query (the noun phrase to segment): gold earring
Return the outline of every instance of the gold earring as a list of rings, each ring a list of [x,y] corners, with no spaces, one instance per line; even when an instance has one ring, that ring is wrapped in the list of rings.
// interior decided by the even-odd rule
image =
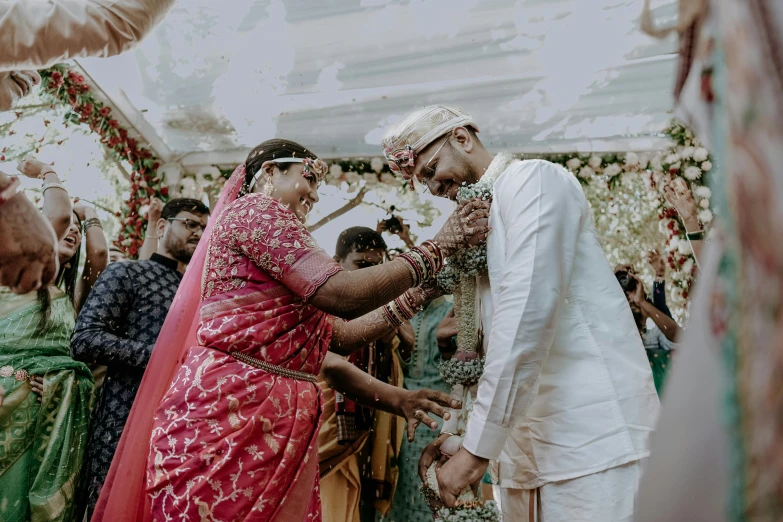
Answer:
[[[270,179],[268,179],[264,185],[262,190],[264,195],[270,197],[272,193],[274,188],[272,183]]]

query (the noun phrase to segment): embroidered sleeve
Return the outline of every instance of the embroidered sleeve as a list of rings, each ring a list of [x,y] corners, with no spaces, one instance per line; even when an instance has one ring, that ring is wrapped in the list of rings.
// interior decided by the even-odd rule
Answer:
[[[274,200],[261,194],[253,194],[241,198],[228,209],[219,226],[228,234],[231,249],[240,252],[249,258],[258,266],[297,295],[306,300],[335,273],[341,270],[340,266],[324,251],[317,244],[304,226],[292,212]]]

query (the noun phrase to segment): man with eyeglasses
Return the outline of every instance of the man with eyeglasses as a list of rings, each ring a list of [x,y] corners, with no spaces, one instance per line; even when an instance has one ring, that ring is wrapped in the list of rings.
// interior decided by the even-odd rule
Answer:
[[[492,154],[484,147],[472,116],[454,107],[434,105],[409,114],[384,137],[382,144],[391,170],[405,178],[425,183],[432,194],[456,200],[462,187],[477,184],[492,194],[486,251],[488,272],[479,276],[477,298],[486,363],[462,438],[454,441],[460,449],[436,471],[440,495],[446,505],[452,507],[465,486],[478,484],[489,464],[504,520],[626,522],[633,518],[635,494],[659,406],[651,371],[631,311],[605,256],[594,227],[590,208],[576,177],[558,165],[542,160],[519,161],[509,153]],[[424,472],[442,453],[439,446],[461,427],[451,427],[423,452],[420,464]]]
[[[107,367],[101,396],[93,414],[93,421],[77,499],[78,519],[87,511],[88,520],[93,511],[155,343],[182,278],[181,273],[192,257],[206,227],[210,213],[209,208],[198,200],[181,198],[169,201],[163,208],[156,224],[150,223],[150,232],[156,235],[158,246],[151,259],[111,264],[99,277],[78,318],[71,345],[72,355],[76,360]]]

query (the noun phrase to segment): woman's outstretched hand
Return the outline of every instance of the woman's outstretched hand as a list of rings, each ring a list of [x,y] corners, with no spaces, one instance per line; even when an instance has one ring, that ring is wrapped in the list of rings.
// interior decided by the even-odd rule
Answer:
[[[433,414],[446,420],[450,418],[449,408],[458,409],[462,407],[461,403],[446,393],[427,389],[422,389],[414,391],[404,390],[399,406],[399,415],[404,417],[407,421],[407,434],[409,442],[414,440],[416,429],[422,422],[431,429],[437,429],[438,423],[429,416]]]
[[[490,202],[478,199],[473,199],[460,204],[451,215],[438,233],[433,239],[440,247],[445,257],[449,256],[473,243],[477,244],[485,242],[489,231],[488,221]]]

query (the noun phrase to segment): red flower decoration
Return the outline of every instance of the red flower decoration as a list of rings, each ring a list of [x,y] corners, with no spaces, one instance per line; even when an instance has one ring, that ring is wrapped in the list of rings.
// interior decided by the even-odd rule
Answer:
[[[62,73],[56,71],[52,73],[51,80],[51,84],[52,88],[57,89],[58,89],[63,85],[64,81]]]

